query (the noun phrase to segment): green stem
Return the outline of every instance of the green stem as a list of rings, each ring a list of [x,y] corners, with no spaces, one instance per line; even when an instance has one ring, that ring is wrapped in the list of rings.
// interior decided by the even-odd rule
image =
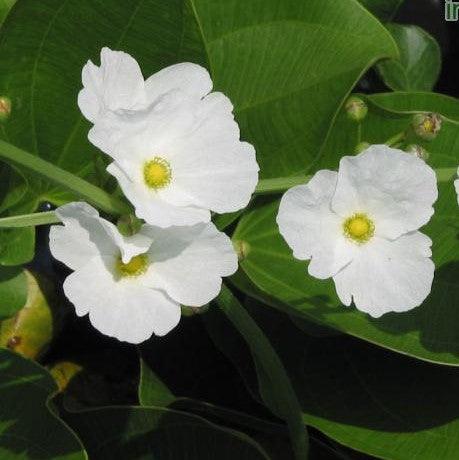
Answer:
[[[217,305],[245,340],[257,365],[262,369],[266,378],[265,384],[270,384],[274,403],[286,422],[289,430],[292,446],[296,460],[303,460],[307,458],[308,448],[308,439],[306,427],[303,422],[301,406],[280,358],[263,332],[227,287],[223,285],[220,294],[216,300]]]
[[[404,131],[395,135],[384,142],[387,146],[393,146],[404,140],[406,137],[406,132]]]
[[[260,195],[269,194],[281,193],[289,189],[294,186],[305,184],[311,179],[312,175],[306,175],[302,176],[281,177],[270,179],[261,179],[256,188],[255,193]],[[435,169],[438,182],[447,182],[456,176],[457,168],[441,168]]]
[[[255,190],[255,194],[271,194],[276,193],[283,192],[294,186],[304,184],[308,182],[311,179],[312,175],[304,176],[299,176],[283,177],[268,179],[261,179],[258,184]]]
[[[28,169],[38,175],[67,189],[106,212],[115,215],[129,213],[129,207],[124,203],[113,197],[103,190],[93,185],[81,178],[58,167],[53,164],[1,140],[0,141],[0,158],[3,158],[8,163]]]
[[[21,215],[0,218],[0,228],[8,228],[33,226],[46,225],[50,224],[59,223],[60,221],[54,211],[47,211],[49,212],[44,212]]]
[[[44,212],[0,218],[0,228],[13,227],[21,227],[43,225],[58,223],[59,220],[53,211]],[[260,180],[255,193],[260,194],[279,193],[283,192],[296,185],[306,184],[312,176],[292,176],[292,177],[269,179]],[[222,230],[234,221],[242,212],[242,210],[233,213],[216,216],[214,220],[218,228]],[[435,170],[438,182],[447,182],[452,180],[456,177],[457,169],[454,167],[450,168],[440,168]]]

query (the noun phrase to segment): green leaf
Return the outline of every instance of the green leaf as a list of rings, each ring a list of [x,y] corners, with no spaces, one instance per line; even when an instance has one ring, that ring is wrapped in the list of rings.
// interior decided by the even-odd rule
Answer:
[[[88,452],[90,458],[99,459],[106,458],[135,459],[182,460],[186,458],[190,460],[232,460],[236,458],[243,460],[269,460],[269,458],[259,445],[245,435],[234,430],[224,429],[197,416],[165,408],[120,406],[88,410],[80,412],[66,412],[65,419],[81,438]]]
[[[154,406],[165,407],[172,403],[176,398],[170,390],[146,363],[142,358],[141,360],[140,382],[139,387],[139,401],[142,406]]]
[[[294,315],[298,315],[363,339],[380,346],[425,360],[446,364],[459,365],[459,329],[455,327],[459,320],[458,300],[459,290],[457,275],[459,255],[457,240],[459,225],[459,216],[452,177],[449,181],[439,184],[439,198],[435,206],[436,211],[430,223],[421,230],[433,239],[433,259],[436,265],[436,271],[432,292],[422,306],[405,313],[390,313],[376,320],[352,308],[343,307],[338,300],[332,280],[317,280],[307,274],[307,263],[295,260],[290,249],[279,234],[275,220],[278,208],[278,200],[262,200],[241,219],[233,237],[234,241],[242,241],[248,249],[240,265],[251,281],[266,295],[272,299],[270,303]],[[380,143],[407,127],[411,119],[411,112],[429,110],[440,111],[443,105],[450,117],[457,113],[459,102],[443,96],[425,93],[407,94],[393,94],[369,96],[370,111],[362,126],[362,140],[372,143]],[[327,168],[337,169],[340,157],[345,154],[352,154],[357,143],[357,127],[341,112],[317,163],[317,169]],[[440,135],[432,142],[423,144],[430,153],[429,163],[434,167],[443,167],[457,168],[457,153],[459,149],[459,123],[445,118]],[[397,107],[397,112],[383,108]]]
[[[138,59],[146,76],[176,61],[189,60],[204,64],[210,69],[217,89],[222,90],[231,97],[245,139],[256,143],[264,177],[274,177],[304,170],[316,149],[326,136],[330,121],[343,99],[363,72],[379,58],[396,56],[395,45],[384,28],[352,0],[311,0],[307,6],[295,0],[281,2],[257,0],[248,5],[240,0],[221,4],[206,0],[163,2],[156,0],[138,2],[112,1],[108,11],[103,0],[44,0],[39,2],[20,2],[0,33],[0,92],[9,96],[14,103],[11,118],[5,128],[8,141],[28,151],[33,152],[65,169],[88,178],[94,173],[93,156],[95,152],[86,139],[89,124],[82,120],[76,105],[81,69],[88,58],[98,61],[98,52],[103,45],[130,52]],[[36,193],[53,202],[62,201],[62,190],[46,182],[38,182]],[[17,60],[19,51],[25,59]]]
[[[3,213],[10,208],[18,203],[24,196],[27,190],[28,186],[26,179],[20,172],[5,164],[0,164],[0,214]]]
[[[353,0],[310,0],[307,5],[295,0],[278,1],[270,0],[216,2],[209,0],[144,0],[133,2],[112,0],[108,9],[105,0],[42,0],[18,3],[0,31],[0,95],[8,96],[12,102],[11,116],[0,132],[3,139],[91,182],[100,183],[99,153],[87,140],[89,125],[79,112],[76,102],[81,85],[81,70],[88,58],[98,63],[100,49],[104,46],[127,51],[137,58],[146,76],[176,62],[191,61],[204,65],[210,70],[217,90],[222,90],[232,99],[243,138],[255,144],[264,177],[284,176],[308,170],[317,150],[326,137],[331,121],[342,101],[363,72],[380,58],[397,56],[396,46],[388,32],[370,15]],[[76,199],[75,195],[49,181],[27,175],[36,206],[42,201],[49,201],[57,205]],[[33,243],[30,231],[13,230],[8,237],[21,233],[16,239]]]
[[[171,364],[165,366],[174,369],[180,369],[182,378],[177,381],[169,381],[174,387],[176,394],[183,395],[192,393],[196,396],[203,397],[203,392],[193,393],[199,388],[209,390],[214,396],[215,388],[208,380],[209,374],[214,377],[220,365],[221,357],[219,353],[214,350],[202,323],[201,318],[208,315],[201,315],[186,319],[187,325],[173,337],[161,346],[158,342],[151,341],[145,346],[141,346],[141,375],[139,387],[139,398],[141,405],[146,406],[165,407],[205,417],[209,421],[225,426],[246,431],[261,445],[272,459],[286,460],[292,458],[293,454],[290,447],[287,427],[281,422],[261,419],[252,415],[189,397],[177,396],[166,386],[166,380],[162,380],[153,370],[156,360],[161,360],[160,356],[167,356]],[[239,387],[230,384],[230,394],[226,391],[222,395],[226,404],[240,406],[239,395],[244,394]],[[212,310],[225,320],[225,316],[216,308]],[[279,446],[282,446],[282,456],[275,455]],[[217,362],[212,359],[213,354],[218,355]],[[235,331],[227,319],[228,327]],[[211,325],[216,325],[214,320]]]
[[[35,242],[35,228],[31,227],[15,228],[0,228],[0,265],[7,265],[7,266],[24,264],[31,261],[34,256]],[[15,214],[29,213],[36,208],[36,202],[29,190],[20,201],[20,202],[10,208],[2,215],[2,219]]]
[[[13,316],[19,309],[23,307],[27,299],[27,284],[25,275],[22,267],[4,267],[0,266],[0,320]]]
[[[11,460],[29,459],[70,460],[84,460],[88,458],[74,433],[49,409],[49,399],[57,389],[53,379],[45,369],[31,361],[25,359],[6,349],[0,349],[0,458]]]
[[[304,422],[313,426],[342,444],[376,457],[394,460],[404,460],[414,458],[421,460],[455,460],[459,445],[459,398],[455,390],[459,383],[459,370],[453,367],[437,366],[394,354],[346,336],[318,339],[302,333],[283,315],[267,309],[260,303],[250,302],[250,312],[261,325],[270,338],[286,367],[299,398],[302,409]],[[239,369],[251,391],[257,393],[257,385],[252,374],[257,372],[245,354],[234,353],[235,348],[223,347],[223,351]],[[258,374],[258,381],[261,385],[260,392],[272,392],[271,388],[266,386],[262,375]],[[227,328],[225,342],[234,342],[238,338]]]
[[[14,4],[15,4],[16,0],[0,0],[0,27]]]
[[[419,112],[436,112],[447,118],[451,121],[459,122],[459,106],[458,99],[446,95],[428,92],[397,92],[395,93],[381,93],[368,96],[369,101],[374,105],[382,109],[399,114],[413,114]]]
[[[393,19],[393,18],[404,1],[405,0],[358,0],[361,4],[381,20],[386,21]]]
[[[195,11],[201,24],[209,62],[216,88],[228,94],[233,102],[237,119],[241,126],[242,137],[255,145],[262,178],[268,178],[298,174],[309,170],[320,146],[326,138],[332,118],[354,84],[371,64],[385,56],[395,57],[397,52],[393,41],[379,23],[354,1],[311,0],[306,3],[295,0],[277,1],[256,0],[249,2],[215,2],[203,0],[195,2]]]
[[[227,287],[223,285],[221,292],[216,301],[218,306],[243,337],[250,349],[258,368],[265,375],[272,391],[269,406],[274,413],[285,420],[289,428],[292,446],[296,460],[307,458],[308,445],[307,432],[301,421],[300,410],[296,396],[281,362],[263,332],[252,319]],[[212,322],[208,328],[212,333]],[[215,330],[213,336],[215,337]]]
[[[389,24],[386,26],[396,41],[400,51],[400,59],[389,59],[381,61],[376,67],[382,79],[387,86],[395,91],[427,91],[432,90],[439,76],[441,67],[441,50],[436,40],[424,30],[416,26],[411,25]]]

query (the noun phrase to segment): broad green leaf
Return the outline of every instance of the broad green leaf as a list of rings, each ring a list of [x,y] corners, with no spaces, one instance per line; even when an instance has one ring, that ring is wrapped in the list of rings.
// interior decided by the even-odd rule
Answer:
[[[211,71],[217,89],[223,90],[232,98],[244,137],[257,145],[264,176],[275,176],[305,169],[318,144],[325,138],[330,121],[342,100],[365,69],[378,59],[397,55],[395,45],[385,29],[352,0],[311,0],[307,5],[293,0],[278,2],[257,0],[248,5],[240,0],[222,3],[203,0],[162,2],[153,0],[135,3],[113,0],[108,11],[103,0],[70,0],[64,3],[59,0],[45,0],[40,2],[20,2],[15,8],[15,14],[7,20],[1,34],[0,92],[9,96],[13,102],[12,116],[5,128],[8,141],[43,157],[68,170],[89,177],[94,171],[93,163],[95,151],[86,140],[88,125],[77,111],[76,98],[80,85],[81,68],[88,58],[98,60],[97,55],[103,44],[131,52],[139,61],[146,75],[178,61],[190,60],[205,64]],[[37,193],[52,201],[62,201],[61,191],[48,184],[40,182]],[[17,54],[20,50],[25,59],[18,61]],[[282,150],[282,159],[275,154]]]
[[[361,4],[381,20],[386,21],[393,19],[393,18],[404,1],[405,0],[359,0]]]
[[[28,186],[26,179],[19,171],[5,164],[0,164],[0,215],[20,201],[24,196],[27,190]]]
[[[0,0],[0,27],[8,14],[10,10],[16,1],[17,0]]]
[[[34,255],[35,245],[35,229],[32,227],[26,227],[18,229],[0,229],[0,264],[7,266],[20,265],[31,261]]]
[[[194,10],[200,21],[208,55],[209,66],[215,81],[215,86],[229,95],[234,104],[236,117],[241,126],[242,137],[255,145],[262,178],[284,176],[308,170],[327,134],[331,121],[342,101],[368,66],[384,56],[395,56],[397,52],[393,41],[379,23],[354,1],[311,0],[306,3],[290,0],[280,2],[267,0],[216,2],[203,0],[194,2]]]
[[[24,227],[22,228],[0,228],[0,265],[7,265],[7,266],[24,264],[31,261],[34,256],[35,242],[35,227]],[[36,208],[37,204],[36,200],[29,190],[19,202],[2,214],[2,218],[17,215],[27,214]]]
[[[229,289],[224,284],[220,293],[216,300],[216,304],[246,341],[260,372],[264,374],[272,390],[268,405],[274,413],[286,421],[289,428],[291,443],[296,459],[300,460],[307,457],[308,447],[307,433],[301,421],[300,410],[296,396],[291,386],[287,375],[280,360],[262,331],[252,319]],[[219,331],[212,331],[212,324],[208,329],[215,335]],[[281,387],[283,391],[276,391]]]
[[[214,2],[210,0],[147,0],[136,2],[112,0],[108,9],[104,0],[43,0],[19,2],[0,31],[0,93],[12,99],[12,114],[0,133],[3,139],[90,181],[100,183],[99,165],[100,154],[87,140],[89,125],[80,114],[76,102],[81,83],[81,68],[89,58],[98,63],[100,47],[106,46],[127,51],[137,58],[146,77],[167,65],[182,61],[198,62],[210,70],[217,90],[226,92],[233,101],[243,138],[255,144],[264,177],[283,176],[308,169],[317,149],[326,137],[331,121],[342,101],[364,71],[379,59],[396,56],[396,47],[389,33],[354,0],[312,0],[307,3],[290,0],[279,2],[272,0]],[[58,205],[75,198],[61,187],[28,175],[35,202],[48,201]],[[21,230],[12,230],[9,235],[20,234]]]
[[[245,258],[241,262],[241,267],[253,283],[271,299],[270,305],[276,305],[292,314],[298,315],[363,339],[383,347],[422,359],[446,364],[459,365],[459,329],[455,326],[459,320],[457,305],[459,300],[458,272],[459,248],[457,241],[459,226],[459,215],[452,177],[449,181],[439,184],[439,198],[435,206],[436,211],[430,223],[421,230],[433,239],[433,259],[436,265],[436,271],[432,292],[423,305],[409,312],[399,314],[391,313],[375,320],[352,307],[347,308],[340,305],[332,280],[317,280],[307,274],[307,264],[294,259],[290,249],[279,234],[275,220],[278,208],[278,200],[262,200],[241,219],[232,240],[242,241],[246,245]],[[362,139],[371,143],[381,143],[409,125],[412,112],[418,110],[430,110],[441,111],[443,104],[450,117],[457,113],[459,102],[439,95],[421,93],[409,94],[394,94],[372,96],[368,99],[370,111],[362,126]],[[352,154],[358,141],[358,129],[344,114],[340,114],[317,163],[317,169],[327,168],[336,169],[341,155]],[[445,119],[439,136],[429,144],[423,144],[431,153],[429,163],[435,167],[457,167],[459,148],[459,124],[453,120]],[[384,106],[397,108],[397,112],[384,110]]]
[[[49,399],[57,390],[56,384],[47,371],[37,364],[22,357],[6,349],[0,349],[0,458],[11,460],[36,460],[40,459],[59,460],[86,460],[87,458],[81,444],[75,435],[49,408]]]
[[[287,431],[284,425],[261,419],[251,415],[192,398],[174,396],[170,390],[159,378],[142,358],[141,363],[141,377],[139,385],[139,400],[142,406],[168,407],[172,409],[194,414],[204,417],[224,426],[248,430],[256,441],[263,447],[272,460],[286,460],[292,457]],[[278,445],[282,445],[282,456],[276,456],[276,449]]]
[[[242,430],[249,433],[265,450],[272,460],[287,460],[293,458],[287,428],[280,420],[275,422],[262,419],[252,415],[231,409],[227,407],[245,407],[241,400],[253,404],[250,398],[240,387],[240,381],[236,376],[235,383],[229,382],[226,373],[223,378],[220,373],[222,364],[220,353],[214,349],[201,320],[209,314],[186,318],[187,325],[162,344],[158,341],[153,340],[141,348],[141,372],[139,386],[139,400],[142,406],[165,407],[201,416],[219,425]],[[193,397],[209,397],[213,400],[223,397],[218,404],[207,402]],[[226,381],[226,389],[216,387],[212,382],[216,379]],[[161,379],[153,369],[157,366],[162,370]],[[181,379],[172,379],[180,368]],[[219,316],[225,318],[224,314],[215,307],[212,312],[219,312]],[[279,446],[282,446],[282,455],[276,455]],[[176,397],[168,386],[169,382],[173,386]],[[214,352],[217,356],[217,362],[211,357]],[[214,333],[218,334],[217,330],[211,329]],[[166,372],[168,367],[172,373]]]
[[[377,64],[377,69],[386,86],[395,91],[430,91],[434,86],[438,78],[441,67],[441,50],[436,40],[424,30],[419,27],[411,25],[389,24],[386,26],[397,43],[400,51],[400,59],[386,59]]]
[[[27,284],[25,275],[22,267],[4,267],[0,266],[0,320],[13,316],[19,309],[23,307],[27,299]]]
[[[317,339],[301,332],[285,317],[252,300],[249,310],[269,337],[284,363],[298,395],[302,409],[304,423],[316,427],[328,436],[349,447],[380,458],[395,460],[404,460],[414,458],[421,460],[455,460],[459,446],[459,398],[455,389],[459,383],[459,370],[455,368],[430,364],[392,353],[345,336]],[[258,373],[258,384],[254,377],[257,371],[247,354],[241,353],[239,348],[224,346],[239,339],[228,326],[224,331],[226,340],[218,342],[222,350],[238,368],[252,392],[268,393],[272,391],[262,374]]]
[[[368,96],[369,101],[373,104],[385,110],[402,114],[415,113],[419,111],[426,112],[435,112],[440,113],[451,121],[459,122],[459,106],[458,99],[446,95],[429,92],[397,92],[393,93],[381,93]]]
[[[200,417],[182,412],[163,408],[119,406],[88,410],[80,412],[66,412],[65,419],[78,434],[86,448],[91,459],[107,459],[118,458],[128,460],[134,459],[177,460],[187,459],[192,460],[232,460],[236,458],[243,460],[269,460],[269,458],[259,445],[247,436],[234,430],[225,429],[207,421]]]

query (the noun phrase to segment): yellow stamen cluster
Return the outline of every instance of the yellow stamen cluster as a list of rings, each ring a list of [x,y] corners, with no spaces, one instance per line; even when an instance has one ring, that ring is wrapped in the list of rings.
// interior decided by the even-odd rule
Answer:
[[[434,128],[435,126],[432,120],[428,118],[424,121],[423,125],[423,129],[428,133],[432,133],[434,132]]]
[[[123,263],[121,257],[117,260],[116,267],[117,273],[122,277],[136,277],[146,272],[149,264],[149,260],[147,254],[142,254],[133,257],[128,263]]]
[[[362,213],[356,213],[344,221],[343,226],[344,235],[356,243],[361,244],[368,242],[374,235],[375,227],[373,222],[366,214]]]
[[[172,176],[170,165],[168,161],[160,157],[154,157],[152,160],[145,162],[143,169],[144,180],[147,186],[151,188],[156,190],[162,188],[166,186],[170,183]]]

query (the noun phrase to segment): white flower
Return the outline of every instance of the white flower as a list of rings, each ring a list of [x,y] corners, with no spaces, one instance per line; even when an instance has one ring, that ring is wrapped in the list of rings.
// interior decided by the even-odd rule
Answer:
[[[230,275],[237,270],[237,257],[230,240],[225,234],[218,231],[212,223],[203,223],[188,227],[173,227],[165,230],[147,225],[143,226],[138,234],[131,237],[122,237],[114,225],[99,217],[97,211],[85,203],[70,203],[59,208],[55,211],[65,226],[52,226],[50,234],[50,248],[54,257],[75,271],[66,278],[63,286],[65,294],[74,305],[79,317],[88,314],[92,325],[104,334],[132,343],[139,343],[148,339],[152,334],[165,335],[178,324],[180,317],[180,304],[198,307],[207,303],[218,295],[221,287],[222,277]]]
[[[350,305],[353,298],[356,308],[377,318],[389,311],[403,312],[420,305],[430,292],[435,267],[431,259],[431,239],[416,230],[428,222],[433,213],[432,205],[438,199],[435,172],[422,160],[410,154],[382,145],[374,145],[355,157],[342,157],[338,173],[326,170],[318,171],[307,185],[294,186],[282,198],[277,219],[280,231],[298,259],[305,260],[311,259],[308,268],[309,274],[320,279],[333,278],[338,296],[343,304]]]
[[[233,107],[229,99],[220,92],[211,92],[212,82],[207,71],[196,64],[182,63],[165,68],[144,81],[138,63],[129,55],[104,48],[101,54],[101,66],[97,67],[89,61],[83,70],[84,88],[79,95],[79,105],[83,113],[94,125],[89,134],[90,141],[114,159],[107,169],[118,181],[125,195],[135,207],[136,215],[149,223],[163,228],[176,225],[189,225],[210,221],[210,211],[221,213],[233,212],[247,205],[258,181],[258,166],[253,145],[240,141],[239,128],[232,113]]]

